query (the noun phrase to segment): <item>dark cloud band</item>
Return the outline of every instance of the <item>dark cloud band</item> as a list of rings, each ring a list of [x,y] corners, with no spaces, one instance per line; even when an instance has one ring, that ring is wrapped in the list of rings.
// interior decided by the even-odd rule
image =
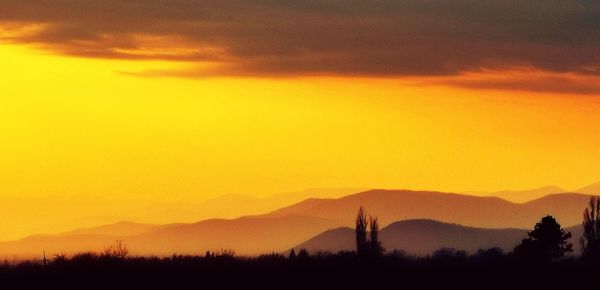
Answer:
[[[62,53],[90,57],[171,59],[194,62],[214,62],[222,64],[212,71],[203,71],[202,74],[249,75],[313,75],[318,74],[376,76],[446,76],[468,71],[517,67],[530,67],[545,71],[600,75],[600,2],[593,0],[377,0],[177,0],[0,0],[0,21],[6,23],[40,24],[41,29],[34,33],[13,37],[9,41],[34,43]]]

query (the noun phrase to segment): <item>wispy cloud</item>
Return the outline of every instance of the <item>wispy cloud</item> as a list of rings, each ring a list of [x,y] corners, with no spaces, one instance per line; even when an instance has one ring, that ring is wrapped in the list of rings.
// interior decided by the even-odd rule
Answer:
[[[556,93],[576,95],[600,95],[600,75],[583,75],[569,72],[563,73],[551,72],[535,70],[530,68],[521,68],[502,71],[489,71],[471,72],[449,77],[425,78],[421,81],[430,84],[437,84],[474,89],[529,91],[549,93]]]

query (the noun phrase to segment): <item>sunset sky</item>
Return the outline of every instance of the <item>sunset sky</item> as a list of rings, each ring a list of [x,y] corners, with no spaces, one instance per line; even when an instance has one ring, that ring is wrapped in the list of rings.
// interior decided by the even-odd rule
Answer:
[[[262,197],[281,192],[323,187],[406,188],[461,192],[470,190],[489,191],[556,185],[571,190],[600,180],[600,4],[591,0],[382,1],[336,0],[283,1],[257,0],[126,0],[0,0],[0,197],[71,198],[83,197],[198,200],[234,193]]]

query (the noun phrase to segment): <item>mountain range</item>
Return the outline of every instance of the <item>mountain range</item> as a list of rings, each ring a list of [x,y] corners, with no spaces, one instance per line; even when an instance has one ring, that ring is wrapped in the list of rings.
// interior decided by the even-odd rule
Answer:
[[[369,214],[377,216],[382,224],[389,224],[396,221],[412,219],[430,219],[469,226],[488,228],[531,228],[542,216],[550,214],[556,217],[561,224],[569,226],[580,223],[583,210],[586,206],[589,199],[587,195],[567,193],[551,195],[522,204],[510,202],[496,197],[482,197],[440,192],[397,190],[371,190],[335,199],[310,199],[272,212],[266,215],[275,217],[280,216],[297,215],[318,217],[333,220],[344,226],[352,226],[357,209],[361,206],[365,207]]]
[[[247,195],[227,195],[206,200],[185,200],[113,199],[99,196],[91,197],[84,196],[43,198],[39,197],[0,197],[0,241],[11,240],[25,237],[34,233],[59,233],[78,228],[88,227],[95,225],[111,224],[131,220],[141,223],[152,224],[183,223],[190,223],[213,218],[231,219],[244,216],[261,214],[311,198],[336,198],[365,190],[358,188],[318,188],[294,192],[282,193],[262,198],[258,198]]]
[[[322,243],[322,232],[328,237],[348,235],[348,227],[352,227],[358,207],[364,206],[370,214],[378,217],[382,226],[382,239],[387,249],[403,249],[415,254],[425,254],[440,246],[445,246],[472,251],[479,247],[497,246],[508,250],[525,235],[525,229],[530,229],[543,215],[554,215],[563,226],[580,225],[582,213],[589,199],[588,195],[570,193],[549,195],[526,203],[516,203],[493,197],[482,197],[440,192],[397,190],[370,190],[334,199],[310,199],[263,214],[230,219],[211,219],[193,223],[159,224],[142,224],[127,222],[92,228],[85,228],[53,235],[37,235],[18,240],[0,243],[0,257],[30,258],[39,257],[44,249],[48,254],[71,253],[88,250],[99,250],[117,240],[124,240],[133,254],[143,255],[200,254],[207,250],[234,249],[239,255],[254,255],[271,251],[282,252],[298,245],[317,249],[316,244],[325,244],[321,250],[346,249],[351,246],[342,242],[341,246]]]

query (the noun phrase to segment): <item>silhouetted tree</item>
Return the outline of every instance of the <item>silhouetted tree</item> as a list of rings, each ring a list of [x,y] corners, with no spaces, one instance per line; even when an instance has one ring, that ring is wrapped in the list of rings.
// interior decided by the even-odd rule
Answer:
[[[590,258],[595,260],[600,258],[600,197],[596,196],[590,197],[588,208],[585,209],[583,216],[584,219],[583,224],[583,234],[580,241],[584,258]]]
[[[369,254],[374,257],[378,257],[382,256],[385,250],[382,245],[381,241],[379,239],[379,230],[378,219],[376,218],[370,217],[369,221],[370,231],[370,241],[368,242],[369,248]]]
[[[358,211],[355,230],[356,238],[356,253],[361,258],[374,257],[378,257],[382,256],[385,250],[379,238],[379,226],[377,217],[369,217],[367,220],[367,215],[363,207],[361,206]],[[368,233],[370,237],[366,237]],[[369,227],[369,232],[366,231]]]
[[[231,249],[221,249],[220,254],[219,252],[216,256],[216,258],[223,259],[230,259],[230,260],[234,258],[235,256],[235,251]]]
[[[435,260],[454,260],[458,259],[463,260],[467,259],[468,255],[466,251],[462,250],[458,250],[454,248],[442,247],[432,253],[431,258]]]
[[[68,260],[67,255],[63,253],[59,254],[56,254],[53,259],[52,263],[55,264],[65,264]]]
[[[528,238],[522,240],[520,244],[516,246],[513,253],[518,257],[528,260],[541,261],[550,261],[564,257],[565,254],[572,251],[572,246],[568,241],[571,237],[571,233],[565,231],[555,219],[551,216],[545,216],[540,222],[535,225],[534,230],[528,233]]]
[[[292,248],[288,256],[288,258],[292,260],[296,258],[296,254],[294,248]]]
[[[117,240],[114,244],[109,246],[105,248],[102,254],[103,257],[114,259],[125,259],[129,253],[129,251],[125,244],[122,240]]]
[[[274,252],[267,254],[261,254],[258,258],[258,260],[263,261],[282,261],[286,259],[286,257],[282,254]]]
[[[300,250],[297,256],[298,259],[301,260],[305,260],[310,258],[309,254],[307,250],[303,248],[303,249]]]
[[[89,264],[96,260],[98,260],[99,256],[98,253],[91,251],[88,251],[84,252],[80,252],[73,255],[70,260],[72,262],[82,264]]]
[[[356,220],[355,235],[356,233],[356,250],[359,257],[367,257],[369,249],[367,237],[367,223],[368,223],[366,214],[364,208],[361,206],[359,209]]]
[[[43,257],[42,262],[44,266],[46,266],[48,262],[48,260],[46,256],[46,251],[43,251]]]
[[[495,248],[484,249],[480,249],[472,256],[474,260],[476,260],[482,262],[492,262],[497,261],[505,257],[504,251],[501,248],[497,247],[493,247]]]

